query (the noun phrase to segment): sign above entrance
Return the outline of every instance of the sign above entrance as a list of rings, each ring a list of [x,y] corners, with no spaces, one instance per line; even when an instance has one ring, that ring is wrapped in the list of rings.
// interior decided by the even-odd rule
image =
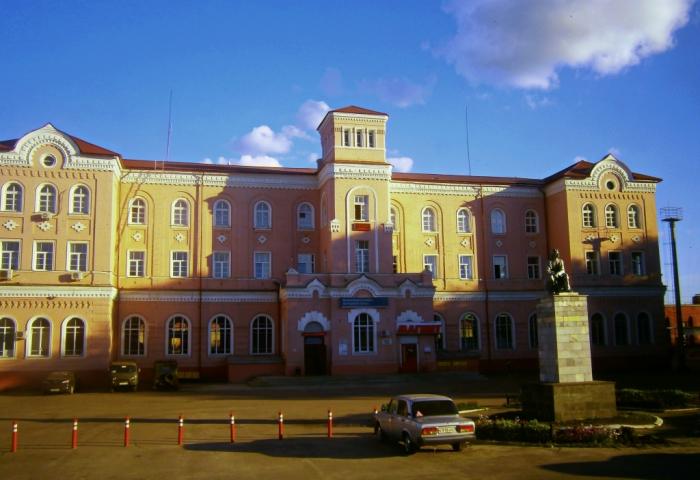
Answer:
[[[340,308],[347,308],[370,307],[388,307],[388,297],[350,297],[348,298],[340,298],[340,303],[339,301]]]
[[[399,325],[397,331],[397,335],[419,335],[423,334],[428,335],[436,335],[440,333],[440,324],[416,323],[414,324],[403,324]]]

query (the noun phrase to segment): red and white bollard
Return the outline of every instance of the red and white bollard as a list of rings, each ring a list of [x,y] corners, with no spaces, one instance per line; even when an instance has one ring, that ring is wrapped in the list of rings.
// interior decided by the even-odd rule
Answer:
[[[128,416],[125,418],[124,429],[124,447],[128,447],[129,446],[130,438],[130,419]]]
[[[236,431],[235,417],[232,412],[231,414],[230,412],[230,443],[235,443],[236,439],[237,432]]]
[[[182,445],[183,443],[184,429],[184,420],[182,416],[183,415],[180,415],[178,421],[178,445]]]
[[[72,432],[72,449],[76,449],[77,448],[78,440],[78,419],[74,417],[73,421]]]
[[[333,415],[331,410],[329,408],[328,412],[327,431],[327,437],[332,439],[333,435]]]
[[[282,412],[279,412],[278,417],[278,439],[281,440],[284,438],[284,420]]]
[[[16,420],[13,420],[12,425],[11,446],[10,452],[13,453],[17,451],[18,445],[18,425]]]

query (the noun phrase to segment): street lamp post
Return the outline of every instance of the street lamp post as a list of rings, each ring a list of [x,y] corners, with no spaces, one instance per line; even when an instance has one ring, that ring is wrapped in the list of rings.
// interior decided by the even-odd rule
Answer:
[[[682,320],[682,310],[677,257],[676,241],[675,236],[675,223],[682,220],[682,209],[678,207],[663,207],[661,211],[662,220],[669,223],[671,236],[672,256],[674,280],[675,306],[676,314],[677,334],[676,343],[677,341],[678,370],[685,370],[685,364],[684,326]]]

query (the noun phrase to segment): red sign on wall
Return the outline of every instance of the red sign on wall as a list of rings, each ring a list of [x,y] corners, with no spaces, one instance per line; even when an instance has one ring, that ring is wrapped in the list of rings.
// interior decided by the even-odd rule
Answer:
[[[355,231],[370,231],[370,224],[368,223],[353,223],[352,226],[352,230]]]

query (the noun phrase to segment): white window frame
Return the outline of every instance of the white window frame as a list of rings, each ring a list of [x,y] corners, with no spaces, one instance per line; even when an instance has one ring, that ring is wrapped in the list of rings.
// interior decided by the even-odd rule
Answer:
[[[462,351],[473,352],[481,350],[480,323],[479,317],[474,312],[466,312],[460,316],[458,325],[459,329],[459,350]],[[469,348],[465,339],[469,338],[464,336],[465,328],[464,330],[465,322],[468,317],[473,321],[474,338],[476,344],[473,348]]]
[[[473,256],[465,254],[459,254],[458,257],[459,279],[464,280],[473,280],[474,276],[473,271]]]
[[[624,276],[623,257],[623,253],[620,251],[608,251],[608,264],[609,274],[615,276]],[[613,260],[613,256],[617,255],[617,260]]]
[[[73,272],[87,272],[89,269],[89,253],[90,251],[88,242],[78,241],[80,242],[70,241],[67,244],[66,267],[66,271]],[[80,245],[85,247],[84,252],[73,251],[73,247],[76,247]],[[73,266],[75,258],[77,265]],[[84,260],[84,265],[81,261]]]
[[[213,210],[213,220],[214,228],[229,228],[231,225],[231,205],[227,200],[219,199],[214,203]]]
[[[70,195],[69,214],[74,215],[88,215],[90,212],[90,196],[91,198],[90,190],[86,185],[80,184],[74,186],[71,190]]]
[[[259,201],[254,204],[253,212],[254,220],[254,229],[263,230],[268,230],[272,228],[272,208],[270,204],[266,201]]]
[[[371,313],[366,311],[358,311],[351,320],[352,350],[352,355],[373,355],[377,353],[377,321]],[[365,330],[364,336],[366,344],[366,348],[362,348],[362,345],[358,345],[356,341],[356,329],[361,329]],[[366,326],[358,326],[357,321],[361,316],[364,316],[369,320]],[[363,335],[361,331],[359,335]]]
[[[253,251],[253,275],[255,279],[262,279],[262,280],[271,278],[272,266],[272,252],[268,251]],[[258,265],[260,265],[260,270],[258,269]]]
[[[219,357],[234,354],[234,332],[233,321],[229,316],[222,314],[218,314],[211,317],[208,323],[207,340],[207,348],[208,356],[213,357]],[[219,335],[222,339],[226,338],[228,348],[221,349],[222,351],[212,352],[213,343],[212,342],[213,325],[218,319],[223,319],[225,326],[225,328],[219,330]]]
[[[640,251],[633,251],[629,254],[631,255],[631,266],[633,275],[638,276],[642,276],[646,275],[645,263],[644,252]]]
[[[582,206],[582,228],[596,228],[596,210],[595,206],[591,203],[587,203]]]
[[[120,340],[121,346],[121,355],[125,357],[143,357],[147,355],[148,337],[148,329],[146,320],[141,315],[128,315],[123,321],[121,327],[121,336]],[[129,328],[129,332],[136,332],[137,340],[143,330],[143,333],[143,352],[132,353],[132,352],[127,353],[126,348],[127,344],[126,340],[127,322],[134,319],[137,321],[137,328]],[[141,330],[141,325],[144,329]]]
[[[14,318],[7,316],[0,316],[0,322],[4,321],[8,322],[6,326],[0,325],[0,331],[2,334],[0,337],[0,360],[7,359],[14,359],[16,355],[17,323]],[[9,348],[4,348],[6,344]]]
[[[28,358],[33,358],[38,359],[45,358],[47,359],[52,357],[52,344],[53,322],[48,318],[44,316],[38,316],[33,318],[27,323],[26,332],[27,338],[25,342],[25,356]],[[46,335],[48,338],[46,354],[32,354],[32,345],[34,341],[34,333],[33,329],[36,322],[42,319],[48,321],[48,326]],[[42,339],[45,337],[42,334]]]
[[[249,351],[251,355],[275,355],[275,324],[273,319],[269,315],[263,314],[259,314],[254,316],[250,323]],[[260,319],[263,318],[267,320],[264,330],[269,332],[270,338],[269,352],[267,349],[263,351],[259,351],[259,341],[257,345],[254,341],[257,331],[263,330],[262,328],[256,327],[256,320]],[[258,347],[258,351],[256,351],[256,346]]]
[[[0,269],[5,270],[12,270],[16,271],[20,270],[21,262],[22,247],[21,240],[15,239],[6,239],[4,240],[0,240]],[[8,248],[11,245],[16,245],[16,250]]]
[[[2,195],[0,199],[1,203],[0,208],[3,212],[15,212],[19,213],[23,211],[24,191],[23,185],[15,181],[11,181],[4,184],[2,188]],[[18,187],[18,190],[9,191],[13,187]]]
[[[351,129],[347,128],[343,129],[342,130],[342,146],[344,147],[348,147],[352,146],[352,134]]]
[[[376,148],[376,131],[374,130],[368,130],[368,140],[367,144],[368,148]]]
[[[86,356],[87,348],[87,338],[88,334],[87,329],[87,322],[83,319],[77,316],[71,315],[62,322],[61,328],[60,357],[75,358],[82,358]],[[67,348],[68,334],[77,335],[76,330],[72,329],[72,333],[68,331],[68,323],[75,319],[82,323],[82,343],[79,354],[72,353],[68,353]]]
[[[431,271],[433,281],[439,277],[439,259],[437,254],[423,254],[423,269],[426,270],[426,269]]]
[[[369,195],[362,194],[364,195],[354,195],[354,201],[353,220],[357,222],[365,222],[369,221]]]
[[[147,220],[147,203],[144,198],[140,197],[136,197],[131,199],[129,203],[129,208],[128,223],[131,225],[145,225]]]
[[[492,274],[494,279],[499,280],[504,280],[509,278],[508,265],[508,255],[492,255]],[[503,267],[500,269],[501,273],[498,277],[496,274],[496,266],[498,265]],[[502,263],[497,261],[497,259],[503,259]]]
[[[434,233],[438,231],[437,213],[435,209],[431,207],[424,207],[421,213],[421,223],[422,231],[429,233]]]
[[[620,223],[619,222],[619,210],[616,204],[610,203],[605,206],[605,224],[606,228],[619,228]]]
[[[310,253],[297,253],[297,271],[300,273],[307,273],[305,274],[315,273],[315,258],[314,254]],[[301,268],[303,264],[304,268]]]
[[[627,221],[629,229],[641,229],[641,211],[640,207],[635,204],[628,205],[627,214]]]
[[[188,227],[190,222],[190,207],[189,202],[183,198],[179,198],[172,202],[171,209],[171,226],[176,227]]]
[[[36,190],[36,195],[35,212],[40,213],[47,213],[56,214],[58,209],[58,193],[56,188],[53,184],[45,183],[38,186]],[[46,193],[43,189],[47,189]]]
[[[507,231],[507,221],[505,212],[500,208],[493,208],[490,213],[490,219],[491,233],[497,235],[504,235]]]
[[[165,323],[165,354],[169,357],[189,357],[191,354],[192,334],[193,332],[192,327],[192,323],[189,318],[181,314],[174,314]],[[170,333],[171,329],[171,323],[177,319],[182,319],[185,321],[187,334],[187,342],[182,345],[180,353],[175,353],[175,349],[171,350],[171,339]],[[177,338],[175,335],[172,338]]]
[[[535,234],[539,233],[539,219],[538,215],[536,211],[529,208],[525,213],[524,222],[525,220],[525,234]]]
[[[187,278],[189,275],[189,251],[183,250],[172,250],[170,257],[170,278]],[[184,254],[184,258],[175,258],[176,254],[180,257],[180,254]],[[175,269],[176,265],[178,266],[176,273]],[[184,275],[182,274],[184,268]]]
[[[364,130],[362,129],[356,129],[355,132],[355,146],[359,148],[361,148],[365,146]]]
[[[230,251],[213,251],[212,254],[212,272],[213,278],[218,279],[223,279],[231,277],[231,256]]]
[[[467,208],[461,208],[457,210],[456,218],[457,222],[457,233],[471,233],[471,222],[470,220],[471,216]]]
[[[146,250],[127,250],[127,262],[126,269],[127,277],[141,278],[146,276]],[[136,274],[132,274],[132,267],[136,267]],[[142,254],[141,258],[136,258],[135,254]],[[139,272],[139,264],[140,266],[140,275]]]
[[[369,273],[370,259],[370,251],[369,240],[355,240],[355,273]]]
[[[314,230],[314,208],[309,202],[304,202],[299,204],[297,208],[297,230]]]

